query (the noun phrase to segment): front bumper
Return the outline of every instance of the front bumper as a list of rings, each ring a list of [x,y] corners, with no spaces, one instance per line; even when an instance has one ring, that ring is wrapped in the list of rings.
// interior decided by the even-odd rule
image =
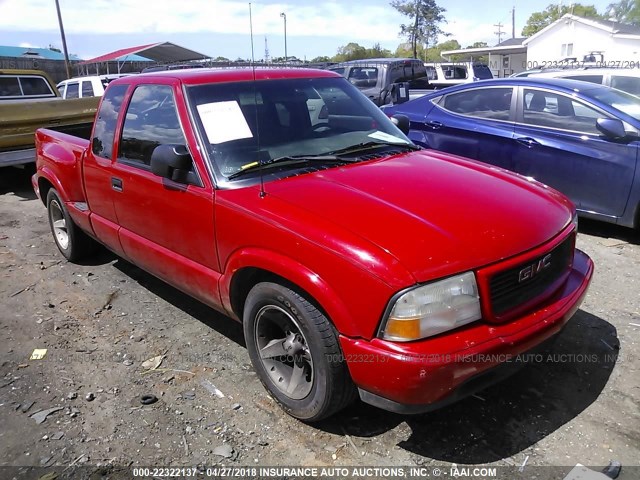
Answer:
[[[396,343],[378,339],[368,341],[341,336],[340,341],[352,378],[358,387],[362,400],[384,409],[400,413],[418,413],[436,409],[484,388],[506,377],[524,363],[519,356],[535,349],[559,332],[578,309],[585,295],[593,273],[593,263],[589,257],[579,250],[575,250],[572,270],[562,287],[550,298],[534,309],[504,324],[492,324],[478,322],[442,335],[411,343]]]

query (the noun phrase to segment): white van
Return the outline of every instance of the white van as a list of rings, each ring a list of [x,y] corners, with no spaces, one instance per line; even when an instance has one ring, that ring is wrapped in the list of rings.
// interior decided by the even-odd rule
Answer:
[[[78,77],[62,81],[63,82],[58,83],[57,87],[62,97],[66,99],[71,98],[81,98],[99,96],[103,95],[107,85],[114,79],[129,75],[131,74],[113,74],[109,75]]]

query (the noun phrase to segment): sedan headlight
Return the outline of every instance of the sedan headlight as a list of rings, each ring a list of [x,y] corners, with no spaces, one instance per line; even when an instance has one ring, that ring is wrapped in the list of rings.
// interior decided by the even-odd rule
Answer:
[[[381,337],[386,340],[405,342],[412,341],[431,336],[453,329],[477,320],[481,318],[481,312],[477,285],[473,272],[469,272],[415,288],[401,295],[395,302],[381,332]]]

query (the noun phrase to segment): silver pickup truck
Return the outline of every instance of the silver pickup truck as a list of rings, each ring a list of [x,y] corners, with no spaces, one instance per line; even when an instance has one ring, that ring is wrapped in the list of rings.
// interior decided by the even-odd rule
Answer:
[[[380,58],[376,59],[370,59],[354,60],[333,65],[328,69],[340,74],[347,79],[378,106],[385,105],[391,103],[396,104],[417,98],[429,92],[432,88],[429,83],[425,66],[420,60],[407,58]]]

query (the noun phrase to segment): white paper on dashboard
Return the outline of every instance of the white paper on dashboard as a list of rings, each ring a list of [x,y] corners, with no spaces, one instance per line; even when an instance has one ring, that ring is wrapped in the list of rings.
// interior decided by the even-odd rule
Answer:
[[[402,143],[406,144],[407,142],[404,140],[394,136],[381,131],[377,131],[368,135],[368,137],[387,142],[394,143]]]
[[[197,109],[204,127],[206,133],[211,144],[218,144],[234,140],[254,137],[237,101],[223,101],[197,105]]]

